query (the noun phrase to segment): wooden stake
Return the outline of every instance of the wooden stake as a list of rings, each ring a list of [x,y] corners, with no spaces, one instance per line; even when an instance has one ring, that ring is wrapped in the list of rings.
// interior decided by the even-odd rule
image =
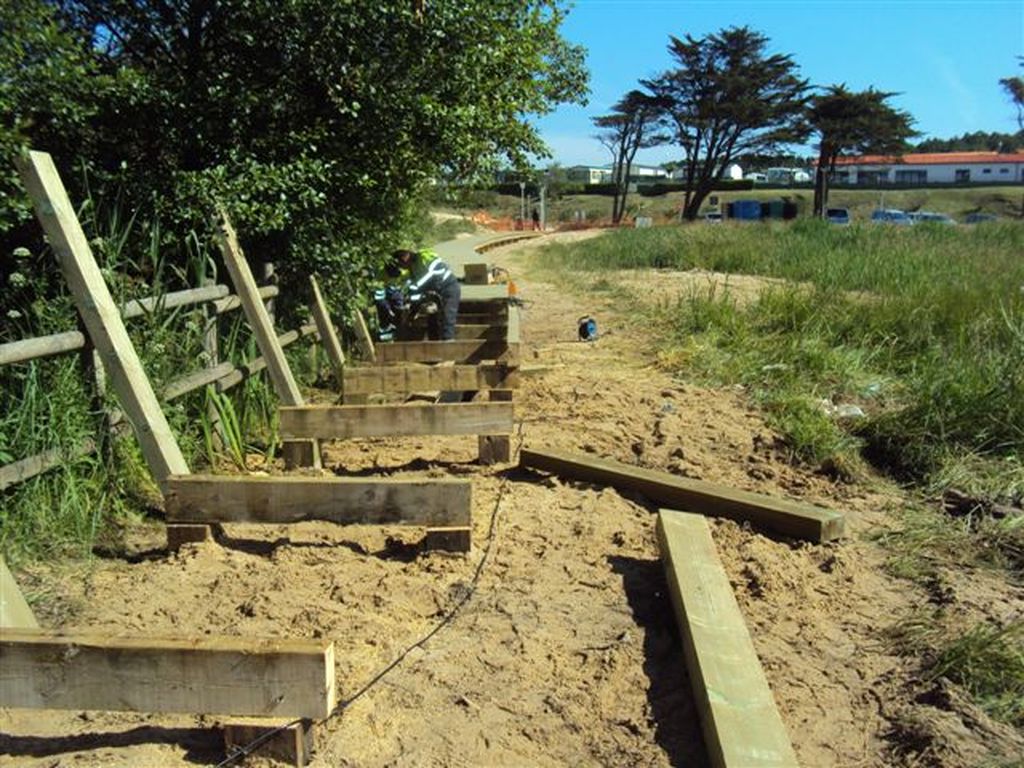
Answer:
[[[326,307],[315,276],[311,275],[309,279],[313,295],[313,302],[312,307],[314,318],[322,341],[333,368],[339,387],[343,386],[343,373],[345,365],[345,358],[334,327]]]
[[[255,279],[238,243],[236,234],[225,212],[220,213],[220,243],[224,259],[235,288],[266,364],[275,391],[282,403],[289,406],[303,405],[304,401],[290,369],[266,308],[261,301]],[[321,466],[319,449],[317,445],[290,445],[286,443],[283,450],[286,466]]]
[[[154,479],[162,485],[169,476],[189,473],[189,469],[144,370],[79,223],[65,189],[49,155],[40,151],[16,158],[16,164],[35,207],[36,214],[53,248],[89,336],[101,356],[114,388],[133,428]]]
[[[359,310],[354,310],[353,315],[354,323],[357,337],[364,350],[367,359],[372,363],[376,363],[377,359],[375,347],[373,340],[363,316]]]
[[[32,629],[38,628],[39,624],[34,614],[21,592],[13,576],[9,570],[2,556],[0,556],[0,628]]]

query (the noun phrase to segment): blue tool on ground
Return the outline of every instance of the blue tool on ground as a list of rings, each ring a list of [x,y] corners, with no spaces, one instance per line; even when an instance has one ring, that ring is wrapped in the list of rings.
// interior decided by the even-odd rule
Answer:
[[[584,316],[578,319],[578,331],[579,339],[583,341],[592,341],[596,340],[598,336],[598,332],[596,320],[589,316]]]

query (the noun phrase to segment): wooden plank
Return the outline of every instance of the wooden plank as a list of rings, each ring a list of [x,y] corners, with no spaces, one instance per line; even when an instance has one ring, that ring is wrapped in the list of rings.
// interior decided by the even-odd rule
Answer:
[[[554,450],[538,451],[524,449],[520,454],[520,466],[555,473],[575,480],[611,485],[622,490],[639,492],[655,502],[691,512],[749,522],[791,537],[822,543],[843,536],[844,518],[837,512],[802,503],[779,499],[697,480],[682,478],[663,472],[635,467],[609,460],[599,459]]]
[[[262,477],[191,475],[171,478],[166,499],[167,522],[210,523],[214,522],[293,523],[308,520],[324,520],[340,524],[397,524],[446,527],[471,525],[471,482],[462,480],[408,480],[341,478],[315,478],[290,476]]]
[[[497,433],[511,433],[513,426],[513,403],[451,403],[447,404],[357,405],[285,407],[279,408],[279,428],[281,436],[286,439],[344,439],[362,437],[392,437],[430,435],[473,435]]]
[[[222,314],[236,310],[242,306],[242,302],[237,295],[231,295],[214,303],[214,308],[215,314]],[[270,299],[279,295],[279,287],[274,285],[259,287],[258,294],[262,300]]]
[[[0,556],[0,629],[10,628],[21,629],[35,629],[39,627],[38,622],[6,564],[2,556]]]
[[[519,352],[519,345],[509,345],[503,340],[456,340],[452,341],[433,341],[395,342],[377,345],[377,364],[412,363],[434,363],[448,361],[465,364],[486,361],[497,361],[512,365],[518,364]]]
[[[122,319],[131,319],[158,311],[165,311],[175,308],[219,300],[227,296],[229,292],[228,286],[218,284],[164,294],[164,295],[129,301],[120,308]]]
[[[113,638],[107,632],[51,633],[29,630],[4,631],[0,636],[0,707],[210,714],[253,716],[325,718],[336,706],[333,641],[320,640],[259,639],[214,637],[174,638],[139,637]]]
[[[662,509],[658,515],[657,534],[671,599],[682,635],[684,654],[701,721],[709,760],[715,768],[795,768],[798,763],[727,576],[721,565],[705,517]]]
[[[65,353],[85,348],[86,341],[85,337],[80,331],[70,331],[61,333],[0,344],[0,365],[13,364]]]
[[[368,360],[373,363],[377,362],[377,358],[375,345],[364,318],[362,314],[358,309],[353,312],[354,324],[357,338],[361,345]]]
[[[406,394],[414,392],[447,391],[475,391],[495,388],[506,389],[518,387],[518,373],[516,369],[501,364],[436,366],[411,364],[411,365],[346,367],[343,379],[343,391],[345,396],[381,393],[388,394]]]
[[[312,311],[320,336],[332,365],[338,384],[342,385],[342,377],[345,364],[345,358],[333,324],[331,320],[315,277],[311,275],[309,279],[313,295]]]
[[[264,359],[275,391],[280,401],[289,406],[303,405],[304,401],[283,352],[266,309],[260,298],[256,281],[238,243],[236,234],[226,215],[222,211],[219,226],[219,240],[225,264],[231,276],[235,289]]]
[[[37,216],[54,250],[81,317],[111,379],[115,390],[133,428],[151,472],[158,483],[162,484],[169,475],[188,473],[188,467],[126,330],[119,311],[111,296],[50,156],[46,153],[32,152],[16,159],[17,166],[33,202]]]

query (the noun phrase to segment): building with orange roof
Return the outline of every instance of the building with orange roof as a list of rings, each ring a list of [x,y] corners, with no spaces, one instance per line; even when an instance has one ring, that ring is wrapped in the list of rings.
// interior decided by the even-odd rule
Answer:
[[[954,152],[950,153],[913,153],[900,156],[871,155],[856,157],[841,157],[837,159],[833,184],[842,184],[872,186],[890,184],[896,186],[915,186],[931,184],[977,184],[981,183],[1002,184],[1024,183],[1024,152],[1003,153],[987,152]]]

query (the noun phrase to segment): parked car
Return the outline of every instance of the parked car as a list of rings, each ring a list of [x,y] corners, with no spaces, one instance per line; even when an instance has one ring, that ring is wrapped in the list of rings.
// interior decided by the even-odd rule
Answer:
[[[906,215],[915,223],[930,223],[950,225],[955,225],[956,221],[949,216],[944,214],[926,211],[911,212]]]
[[[964,221],[968,224],[975,224],[987,222],[997,221],[998,217],[993,214],[976,212],[967,215]]]
[[[850,214],[848,208],[826,208],[826,218],[830,223],[840,225],[849,225],[851,220]]]
[[[896,209],[876,209],[871,216],[871,221],[875,223],[892,224],[902,226],[909,226],[914,224],[913,220],[904,211]]]

